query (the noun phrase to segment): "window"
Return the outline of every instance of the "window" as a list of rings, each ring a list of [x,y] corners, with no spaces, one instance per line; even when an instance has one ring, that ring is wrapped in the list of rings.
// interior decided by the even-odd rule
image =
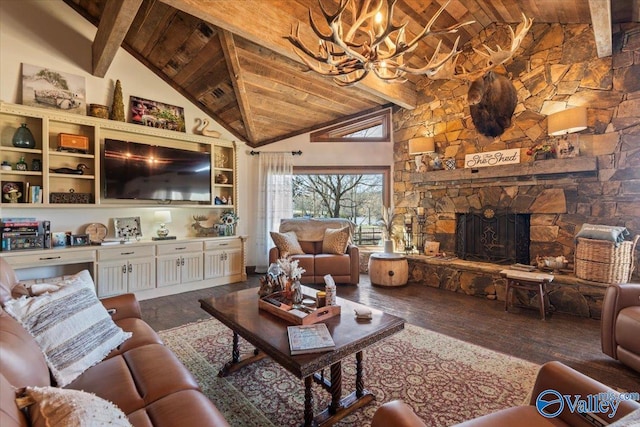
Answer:
[[[349,120],[336,125],[310,134],[310,142],[391,142],[390,121],[391,109],[385,109]]]
[[[383,205],[388,205],[389,196],[390,172],[389,167],[320,168],[294,167],[293,194],[294,216],[301,217],[332,218],[330,217],[346,218],[354,222],[357,228],[354,238],[356,244],[363,245],[377,245],[381,238],[381,231],[375,224],[381,218]]]

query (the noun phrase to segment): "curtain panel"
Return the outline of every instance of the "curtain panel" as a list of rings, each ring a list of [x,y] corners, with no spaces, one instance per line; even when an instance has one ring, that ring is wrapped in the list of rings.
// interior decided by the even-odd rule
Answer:
[[[291,218],[293,214],[292,186],[293,178],[293,155],[289,152],[277,153],[261,152],[259,156],[258,190],[258,218],[256,242],[257,246],[258,265],[256,267],[256,272],[266,272],[268,261],[268,251],[274,246],[269,233],[271,231],[278,231],[281,218]]]

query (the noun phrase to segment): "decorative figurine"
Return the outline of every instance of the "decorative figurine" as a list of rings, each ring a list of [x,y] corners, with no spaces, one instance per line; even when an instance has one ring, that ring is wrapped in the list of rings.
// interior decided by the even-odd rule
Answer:
[[[123,99],[122,88],[120,80],[117,80],[115,84],[113,99],[109,119],[118,121],[125,122],[125,116]]]
[[[21,156],[19,160],[16,164],[16,170],[21,171],[27,171],[27,164],[24,158],[24,156]]]
[[[69,167],[54,168],[50,169],[50,172],[65,174],[75,174],[80,175],[84,174],[84,169],[89,169],[88,166],[82,163],[79,163],[76,168],[77,169],[67,168]]]

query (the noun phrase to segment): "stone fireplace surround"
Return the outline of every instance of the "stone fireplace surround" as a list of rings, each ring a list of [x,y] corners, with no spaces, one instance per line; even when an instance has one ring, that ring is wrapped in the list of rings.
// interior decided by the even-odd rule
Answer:
[[[441,250],[452,256],[455,250],[455,213],[491,206],[530,214],[530,257],[564,255],[573,267],[575,234],[584,223],[626,226],[632,235],[640,233],[640,23],[627,23],[614,26],[614,51],[611,57],[598,58],[590,25],[534,23],[513,61],[507,64],[502,72],[510,75],[519,96],[512,126],[496,139],[479,135],[470,119],[466,98],[467,86],[455,81],[422,79],[417,85],[421,92],[417,108],[412,110],[398,109],[393,113],[394,135],[394,159],[393,204],[399,213],[411,212],[423,206],[428,217],[421,231],[428,239],[440,242]],[[504,266],[463,261],[444,261],[417,255],[409,257],[410,281],[492,299],[504,299],[504,282],[498,273]],[[579,157],[536,161],[526,153],[530,147],[542,143],[556,144],[557,138],[547,136],[547,115],[574,106],[585,106],[588,110],[588,129],[578,135]],[[549,295],[555,310],[597,318],[606,284],[583,281],[569,275],[558,275]],[[426,135],[435,137],[436,150],[442,157],[455,159],[458,169],[416,173],[406,145],[409,139]],[[520,148],[520,164],[470,169],[463,169],[465,154]],[[472,47],[503,45],[508,38],[505,26],[490,26],[462,48],[464,52],[458,63],[468,69],[474,68]],[[527,295],[518,295],[522,303],[528,305]],[[637,268],[631,281],[639,281]]]

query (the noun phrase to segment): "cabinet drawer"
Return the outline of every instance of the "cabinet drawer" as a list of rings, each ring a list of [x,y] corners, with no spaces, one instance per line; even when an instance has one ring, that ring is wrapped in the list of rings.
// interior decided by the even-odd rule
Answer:
[[[158,256],[165,255],[169,255],[182,253],[189,252],[195,252],[202,251],[202,242],[191,242],[189,243],[185,242],[180,243],[164,244],[158,245],[157,250]]]
[[[13,268],[20,268],[24,266],[34,267],[35,266],[51,266],[65,264],[72,264],[86,262],[91,262],[95,261],[95,250],[89,249],[85,250],[77,251],[55,250],[51,250],[46,253],[40,252],[37,254],[26,254],[23,252],[18,256],[4,256],[4,258]]]
[[[233,249],[237,249],[241,248],[241,243],[240,239],[228,239],[226,240],[213,240],[204,242],[205,246],[205,250]]]
[[[128,246],[124,245],[124,247],[105,249],[98,250],[98,261],[114,260],[144,257],[154,257],[154,246]]]

